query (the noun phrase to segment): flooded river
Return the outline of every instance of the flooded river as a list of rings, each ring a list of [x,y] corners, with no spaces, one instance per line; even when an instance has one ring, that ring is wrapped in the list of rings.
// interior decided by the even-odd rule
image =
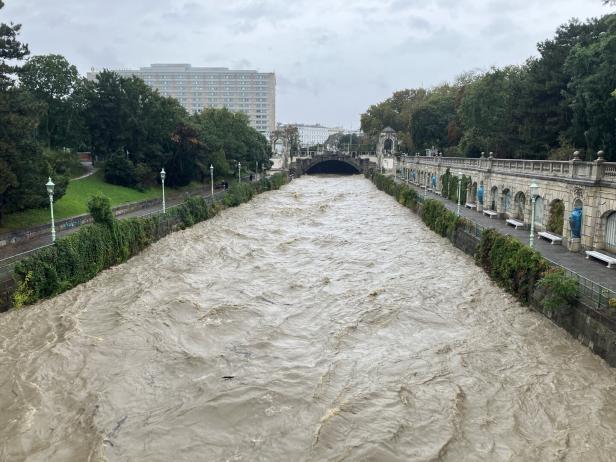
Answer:
[[[204,223],[165,238],[135,258],[54,299],[21,310],[0,315],[0,461],[439,461],[608,461],[616,458],[616,374],[599,358],[540,315],[531,312],[491,283],[467,256],[430,231],[410,212],[360,177],[304,177]]]

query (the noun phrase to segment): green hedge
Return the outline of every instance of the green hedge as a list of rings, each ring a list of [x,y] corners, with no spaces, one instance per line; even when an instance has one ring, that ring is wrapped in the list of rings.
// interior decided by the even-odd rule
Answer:
[[[416,190],[404,184],[397,183],[393,178],[379,173],[373,173],[370,177],[378,189],[385,192],[395,198],[400,203],[408,208],[416,211],[419,203],[423,200]]]
[[[537,283],[547,272],[550,268],[549,264],[540,254],[511,236],[505,236],[492,229],[483,231],[476,255],[476,261],[490,276],[496,282],[524,303],[529,303]]]
[[[237,184],[233,185],[225,196],[222,204],[218,203],[209,206],[203,197],[190,197],[180,206],[172,208],[165,214],[121,220],[116,220],[111,213],[109,201],[105,196],[95,196],[89,202],[90,211],[95,221],[94,224],[81,227],[77,232],[56,241],[54,245],[38,252],[34,255],[19,262],[14,269],[14,277],[17,283],[17,288],[13,295],[13,305],[17,307],[56,295],[91,279],[103,270],[112,266],[124,262],[141,251],[146,247],[178,228],[182,229],[212,217],[225,206],[234,206],[247,201],[259,192],[278,188],[287,181],[286,175],[276,174],[269,178],[265,178],[258,182]]]
[[[452,239],[458,226],[463,220],[454,213],[450,211],[439,200],[427,199],[424,203],[421,213],[422,221],[432,230],[444,237],[448,237]]]

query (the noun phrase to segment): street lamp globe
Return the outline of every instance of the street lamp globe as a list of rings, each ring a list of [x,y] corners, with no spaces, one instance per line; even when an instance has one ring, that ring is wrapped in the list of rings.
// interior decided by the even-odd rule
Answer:
[[[49,195],[53,195],[54,191],[54,187],[55,185],[52,181],[50,177],[49,176],[48,181],[46,184],[47,191]]]
[[[534,179],[533,179],[530,185],[530,188],[531,198],[535,197],[538,195],[539,187]]]
[[[164,182],[166,176],[166,172],[165,171],[163,167],[160,173],[161,179]]]

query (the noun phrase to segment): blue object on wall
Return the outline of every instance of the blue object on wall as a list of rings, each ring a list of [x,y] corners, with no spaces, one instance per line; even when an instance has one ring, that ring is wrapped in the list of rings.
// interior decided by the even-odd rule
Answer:
[[[581,238],[582,211],[582,207],[575,207],[571,213],[569,219],[571,234],[571,238]]]
[[[436,176],[433,175],[432,178],[432,188],[436,188],[436,183],[437,181]]]
[[[477,199],[479,203],[483,205],[484,197],[484,190],[483,185],[480,185],[480,186],[477,192]]]

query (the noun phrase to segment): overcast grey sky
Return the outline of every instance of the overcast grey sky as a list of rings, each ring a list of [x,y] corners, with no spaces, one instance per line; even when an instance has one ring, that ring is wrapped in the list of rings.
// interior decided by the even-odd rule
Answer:
[[[431,86],[452,78],[464,71],[520,63],[536,52],[535,43],[552,36],[556,27],[574,16],[582,19],[607,13],[614,9],[602,5],[600,0],[55,0],[5,0],[6,7],[0,11],[0,21],[22,23],[22,40],[30,45],[32,54],[58,53],[63,55],[84,73],[91,68],[134,68],[162,62],[190,63],[195,66],[217,66],[275,71],[277,75],[277,119],[281,122],[301,122],[358,127],[360,114],[370,105],[387,97],[395,90],[422,85]]]

